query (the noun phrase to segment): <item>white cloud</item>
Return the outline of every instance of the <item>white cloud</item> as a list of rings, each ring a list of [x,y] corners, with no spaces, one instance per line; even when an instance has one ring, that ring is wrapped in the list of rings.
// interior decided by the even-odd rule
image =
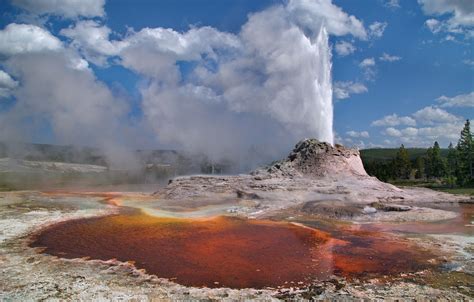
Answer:
[[[367,34],[362,22],[352,15],[346,13],[339,7],[333,4],[331,0],[319,0],[315,1],[311,0],[290,0],[287,6],[287,8],[292,18],[294,18],[299,25],[310,30],[318,29],[322,24],[326,27],[329,33],[338,36],[350,34],[361,39],[367,39]]]
[[[412,115],[416,120],[418,122],[425,124],[431,125],[437,123],[453,123],[459,121],[463,119],[454,115],[440,108],[437,108],[432,106],[428,106],[419,110]]]
[[[458,34],[464,34],[468,37],[473,37],[474,15],[474,6],[471,0],[418,0],[418,1],[421,6],[424,13],[429,16],[440,16],[449,15],[448,20],[441,20],[432,18],[426,21],[426,24],[433,33],[437,33],[443,31]]]
[[[158,77],[163,76],[171,80],[175,79],[179,76],[176,64],[176,61],[201,61],[204,55],[211,60],[217,60],[219,58],[215,51],[219,51],[233,53],[241,49],[241,40],[235,35],[227,33],[221,32],[211,27],[202,27],[198,28],[193,28],[186,32],[180,33],[172,29],[158,28],[145,28],[137,32],[131,32],[121,43],[119,56],[121,57],[121,63],[126,67],[148,76]]]
[[[155,131],[159,140],[175,147],[206,153],[211,156],[238,154],[243,149],[268,143],[272,138],[273,152],[283,151],[301,137],[314,136],[326,141],[332,141],[332,96],[330,66],[331,57],[326,29],[334,35],[352,34],[360,38],[365,38],[365,31],[361,22],[345,13],[329,1],[290,1],[287,6],[278,5],[251,15],[238,34],[225,33],[210,27],[194,27],[182,33],[168,28],[144,28],[138,31],[130,30],[124,38],[119,40],[110,40],[110,30],[94,21],[79,21],[76,25],[60,32],[73,40],[72,45],[96,64],[104,64],[110,56],[116,56],[121,65],[138,73],[148,79],[140,89],[145,118]],[[177,62],[192,62],[192,66],[184,77]]]
[[[433,106],[428,106],[417,111],[410,116],[399,117],[395,114],[385,116],[383,119],[372,122],[372,126],[388,126],[380,133],[393,137],[389,141],[384,143],[391,146],[403,143],[407,146],[432,146],[435,140],[441,144],[446,146],[451,142],[456,142],[459,138],[460,131],[463,127],[465,118],[450,113],[443,109]],[[453,97],[447,97],[443,96],[437,99],[443,107],[474,107],[473,99],[474,93],[470,93]],[[422,125],[422,127],[414,127],[417,125]],[[409,127],[402,128],[404,125]]]
[[[381,57],[378,58],[382,61],[390,62],[393,62],[401,60],[401,57],[387,54],[388,53],[383,53]]]
[[[244,150],[259,148],[265,160],[278,158],[300,137],[315,137],[332,143],[333,115],[331,67],[331,54],[328,35],[351,35],[366,40],[367,34],[361,21],[343,11],[329,0],[291,0],[285,5],[276,5],[251,15],[238,33],[226,33],[211,27],[193,27],[183,33],[167,28],[144,28],[137,31],[131,30],[123,37],[111,39],[111,30],[97,21],[79,21],[60,32],[69,39],[63,48],[58,38],[59,46],[54,54],[50,51],[14,51],[8,60],[13,76],[22,83],[14,92],[18,105],[9,113],[10,118],[28,116],[33,120],[48,120],[60,144],[69,139],[79,144],[90,137],[86,144],[99,144],[105,137],[113,142],[125,140],[116,136],[123,132],[121,122],[126,121],[127,111],[119,98],[114,104],[114,97],[107,87],[94,78],[92,71],[78,53],[96,64],[119,64],[139,74],[143,79],[139,88],[143,121],[153,134],[153,139],[169,147],[205,153],[214,159],[220,156],[234,157],[245,156]],[[34,77],[41,69],[50,76]],[[18,44],[24,49],[30,38]],[[18,124],[23,119],[19,118],[8,129]],[[354,92],[364,88],[353,86]],[[58,62],[53,60],[55,54],[59,57]],[[109,114],[99,123],[103,114]],[[184,65],[187,73],[181,73]],[[6,128],[0,127],[0,135]],[[93,127],[101,130],[93,133]],[[76,112],[73,104],[78,102]],[[108,126],[101,129],[102,123]]]
[[[439,21],[435,19],[429,19],[425,21],[426,26],[434,33],[438,33],[442,28],[442,23]]]
[[[202,43],[202,47],[194,47],[188,51],[188,43],[181,45],[171,53],[186,55],[188,60],[196,60],[199,64],[189,77],[193,80],[183,85],[179,84],[180,72],[176,70],[176,78],[166,78],[167,88],[161,84],[165,75],[155,75],[151,85],[143,89],[145,112],[153,124],[160,138],[209,153],[229,154],[247,148],[251,145],[272,140],[266,133],[272,129],[280,141],[273,141],[274,150],[280,152],[299,137],[310,136],[319,136],[321,140],[332,141],[332,124],[331,81],[329,62],[330,56],[326,31],[320,30],[317,37],[310,39],[295,25],[287,21],[288,12],[282,7],[275,7],[252,15],[237,36],[231,36],[239,42],[236,48],[230,50],[231,56],[216,57],[218,68],[208,68],[213,65],[201,60],[201,56],[194,52],[198,50],[208,51],[206,40],[213,36],[208,33],[192,41]],[[161,58],[156,54],[147,61],[148,66]],[[163,60],[171,59],[171,67],[175,67],[174,60],[166,51]],[[239,137],[235,137],[235,129],[241,129]],[[137,47],[135,51],[144,49]],[[242,123],[242,118],[248,122]]]
[[[358,131],[349,131],[345,133],[352,138],[368,138],[370,137],[368,132],[366,131],[356,132]]]
[[[349,81],[345,82],[335,82],[334,85],[334,96],[338,99],[344,99],[349,98],[351,94],[357,94],[364,93],[368,91],[367,87],[364,84],[356,82]]]
[[[404,136],[406,136],[410,137],[415,136],[419,133],[419,129],[412,127],[409,127],[402,129],[401,132]]]
[[[13,4],[33,14],[38,15],[48,14],[60,16],[68,18],[75,18],[80,16],[87,17],[100,17],[105,15],[104,8],[105,0],[12,0]]]
[[[21,83],[13,92],[15,99],[14,105],[7,110],[0,113],[0,139],[15,139],[36,140],[44,137],[45,128],[51,130],[51,134],[57,144],[70,144],[99,147],[106,151],[110,165],[124,168],[131,167],[136,163],[132,152],[128,152],[127,141],[137,143],[145,131],[137,126],[132,128],[126,118],[129,110],[124,98],[114,94],[106,85],[96,79],[91,69],[75,69],[70,63],[70,54],[66,51],[62,52],[40,52],[23,54],[11,57],[5,63],[8,69]],[[134,148],[137,146],[128,146]]]
[[[438,125],[433,126],[435,127],[424,127],[418,129],[418,135],[424,137],[426,142],[431,142],[431,144],[436,140],[443,142],[446,146],[449,142],[455,142],[459,139],[461,131],[463,127],[463,121],[458,121],[454,123],[449,123]]]
[[[398,130],[392,127],[390,127],[386,129],[385,130],[383,133],[392,137],[398,137],[402,136],[402,135],[401,131]]]
[[[401,7],[399,1],[400,0],[389,0],[385,2],[385,6],[391,8],[399,8]]]
[[[341,56],[346,56],[354,52],[355,52],[356,48],[352,43],[345,41],[340,41],[335,44],[335,49],[337,54]]]
[[[373,81],[375,78],[376,74],[376,70],[375,65],[376,65],[375,60],[372,56],[371,58],[367,58],[363,60],[359,63],[359,67],[363,69],[364,76],[367,81]]]
[[[437,99],[437,100],[440,104],[441,107],[474,107],[474,90],[473,92],[465,94],[461,94],[453,97],[442,96]]]
[[[369,26],[369,36],[373,37],[374,38],[381,38],[388,24],[387,22],[380,22],[376,21]]]
[[[10,75],[2,70],[0,70],[0,99],[3,98],[9,97],[12,93],[13,90],[18,86],[18,82],[13,79]]]
[[[451,142],[456,142],[459,138],[460,133],[463,127],[463,121],[458,121],[454,123],[442,123],[427,127],[422,127],[418,128],[410,127],[402,129],[392,129],[384,131],[383,134],[392,136],[394,138],[387,144],[395,145],[403,143],[407,146],[414,146],[418,147],[425,146],[425,147],[433,145],[434,141],[438,141],[442,146],[446,146]]]
[[[375,66],[375,60],[372,56],[372,58],[367,58],[360,62],[359,66],[362,68],[372,67]]]
[[[381,119],[375,121],[370,125],[375,126],[396,126],[401,125],[414,126],[416,125],[416,121],[411,117],[407,116],[401,116],[401,117],[396,114],[391,114],[393,115],[388,115],[384,117]]]
[[[449,22],[457,25],[474,25],[474,7],[471,1],[467,0],[418,0],[422,7],[423,12],[428,15],[441,15],[448,14],[452,15]]]
[[[445,38],[445,41],[456,41],[456,38],[455,37],[451,35],[447,35]]]
[[[124,42],[110,41],[109,38],[111,31],[108,27],[102,25],[96,21],[88,20],[77,22],[75,25],[61,30],[60,34],[69,38],[72,40],[72,46],[80,50],[87,59],[92,62],[99,65],[104,65],[106,62],[108,57],[117,55],[124,45]]]
[[[469,66],[473,67],[474,65],[474,60],[466,59],[467,60],[463,60],[463,63]]]
[[[46,51],[55,51],[62,48],[62,44],[60,40],[42,28],[32,25],[11,23],[4,29],[0,31],[0,54],[7,56],[10,56],[23,53]]]

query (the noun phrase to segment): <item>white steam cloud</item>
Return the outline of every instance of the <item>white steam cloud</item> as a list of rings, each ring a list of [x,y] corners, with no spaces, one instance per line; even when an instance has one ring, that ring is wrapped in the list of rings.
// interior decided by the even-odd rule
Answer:
[[[252,15],[237,34],[223,32],[211,27],[194,27],[185,32],[162,28],[144,28],[138,31],[131,30],[120,40],[110,40],[111,30],[97,21],[83,20],[59,33],[70,40],[63,44],[50,33],[33,25],[9,26],[0,32],[0,40],[5,41],[0,50],[7,57],[4,62],[5,70],[21,83],[12,93],[16,99],[16,105],[9,111],[3,113],[0,135],[28,133],[33,121],[49,125],[58,143],[78,143],[101,146],[110,150],[121,150],[127,147],[136,148],[144,140],[174,148],[206,154],[215,160],[235,158],[252,163],[276,158],[287,152],[295,142],[305,137],[313,137],[333,143],[333,115],[331,73],[331,53],[327,35],[352,35],[364,41],[368,36],[362,22],[344,12],[328,0],[309,1],[303,0],[291,0],[285,5],[277,5]],[[130,109],[125,99],[112,92],[110,88],[96,79],[92,71],[81,57],[97,65],[119,64],[139,74],[143,79],[139,88],[143,119],[132,125],[127,117]],[[38,39],[27,39],[35,44],[21,43],[20,35],[38,35]],[[122,156],[118,156],[120,163],[124,161]]]

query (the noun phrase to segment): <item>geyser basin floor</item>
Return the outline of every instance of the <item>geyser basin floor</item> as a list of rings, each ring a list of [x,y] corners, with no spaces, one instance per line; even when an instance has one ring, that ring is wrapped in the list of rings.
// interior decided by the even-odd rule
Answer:
[[[382,297],[391,300],[449,300],[456,301],[469,300],[474,297],[472,267],[472,244],[466,244],[465,240],[473,237],[445,235],[410,235],[410,240],[438,254],[439,249],[447,253],[446,264],[441,267],[434,262],[435,269],[424,270],[413,273],[389,274],[387,278],[380,278],[381,272],[354,279],[334,276],[327,281],[316,281],[298,291],[285,288],[274,290],[214,288],[191,288],[134,270],[130,264],[111,261],[57,258],[28,247],[31,242],[31,233],[37,232],[54,223],[64,223],[68,220],[117,213],[118,205],[134,200],[140,205],[145,205],[147,199],[153,208],[164,205],[154,196],[132,193],[77,193],[43,194],[39,192],[0,192],[0,300],[13,301],[52,300],[122,300],[166,300],[248,300],[273,301],[277,298],[286,299],[357,300],[376,300]],[[360,253],[361,264],[368,263],[368,258],[377,253],[387,255],[383,262],[391,265],[393,261],[410,260],[399,253],[379,253],[380,248],[373,248],[374,243],[367,244],[367,239],[372,239],[388,250],[402,242],[401,249],[406,249],[406,240],[395,238],[406,235],[398,233],[397,237],[372,237],[380,233],[363,231],[366,235],[359,245],[333,245],[333,261],[341,253]],[[363,233],[341,231],[332,221],[320,223],[310,219],[299,219],[295,213],[288,212],[284,217],[295,216],[296,220],[323,230],[336,240],[355,241],[347,237],[364,237]],[[432,256],[420,252],[422,264]],[[187,205],[198,210],[203,204],[194,204]],[[460,264],[451,270],[453,260]],[[356,262],[352,261],[352,269],[357,270]],[[169,209],[171,204],[163,203]],[[300,287],[291,283],[290,287]]]
[[[359,277],[380,276],[402,272],[412,272],[433,266],[428,262],[434,258],[433,254],[421,250],[409,242],[372,232],[358,232],[346,231],[334,232],[333,235],[313,229],[288,223],[259,220],[249,220],[223,216],[205,219],[187,219],[165,218],[149,216],[138,210],[127,209],[124,213],[105,217],[68,221],[52,226],[35,236],[32,247],[45,247],[45,253],[67,258],[89,257],[102,260],[117,259],[121,261],[133,261],[136,267],[145,269],[148,273],[167,278],[183,285],[194,286],[244,288],[257,288],[300,285],[327,279],[334,275],[349,277]]]

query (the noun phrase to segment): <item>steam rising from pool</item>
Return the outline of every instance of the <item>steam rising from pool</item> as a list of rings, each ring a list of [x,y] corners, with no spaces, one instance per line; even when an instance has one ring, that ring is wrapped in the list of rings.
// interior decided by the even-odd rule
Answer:
[[[213,47],[211,53],[192,64],[177,64],[173,61],[163,63],[169,69],[165,76],[143,68],[137,68],[151,79],[149,84],[142,89],[144,112],[160,140],[190,150],[204,153],[214,159],[232,158],[242,162],[267,161],[279,158],[296,142],[305,137],[313,137],[333,144],[333,116],[331,70],[331,53],[328,40],[328,33],[322,19],[310,26],[301,25],[300,16],[286,6],[276,6],[250,16],[238,34],[224,33],[208,27],[194,28],[179,36],[187,43],[197,43],[193,38],[208,40],[206,47]],[[151,30],[147,32],[140,31],[137,35],[158,35],[164,33]]]
[[[92,20],[81,21],[61,30],[60,34],[70,39],[68,51],[24,53],[10,56],[5,62],[6,69],[21,83],[15,90],[16,103],[11,109],[0,114],[0,140],[40,135],[35,128],[50,129],[52,137],[57,144],[95,145],[101,147],[109,157],[110,166],[131,165],[137,164],[127,152],[138,148],[155,149],[176,149],[205,155],[214,161],[230,160],[245,164],[248,168],[280,158],[300,139],[311,137],[333,144],[333,114],[331,72],[331,51],[328,40],[328,34],[340,36],[349,34],[361,39],[367,39],[367,34],[361,21],[347,14],[329,0],[321,1],[291,0],[249,15],[247,21],[236,32],[226,32],[210,26],[191,26],[186,32],[164,27],[131,29],[120,39],[113,40],[110,36],[111,30],[105,25]],[[83,59],[81,67],[72,63],[83,57],[96,65],[114,64],[134,72],[140,80],[137,86],[139,100],[131,105],[123,94],[113,92],[106,84],[101,82]],[[33,76],[45,69],[54,70],[55,78]],[[30,119],[44,123],[41,127],[22,122]],[[7,29],[13,31],[25,27],[17,26]]]

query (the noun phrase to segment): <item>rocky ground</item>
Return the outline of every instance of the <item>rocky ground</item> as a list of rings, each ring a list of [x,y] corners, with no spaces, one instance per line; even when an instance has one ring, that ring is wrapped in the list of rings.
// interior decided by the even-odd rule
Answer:
[[[28,247],[30,235],[51,224],[71,219],[113,214],[122,206],[134,206],[152,215],[189,215],[193,217],[224,214],[256,218],[268,218],[300,222],[308,219],[353,223],[428,221],[452,218],[459,214],[452,210],[459,202],[472,203],[471,197],[457,196],[424,189],[402,189],[381,182],[365,173],[357,151],[338,146],[334,147],[314,140],[307,140],[299,143],[286,159],[246,175],[230,176],[191,176],[178,178],[152,195],[134,193],[98,194],[46,194],[30,191],[0,193],[0,300],[129,300],[136,301],[159,300],[286,300],[290,299],[343,300],[474,300],[473,253],[474,249],[473,234],[411,236],[410,240],[445,255],[445,266],[439,270],[360,280],[348,280],[335,276],[328,280],[299,288],[296,283],[293,287],[261,290],[218,288],[214,289],[185,287],[135,269],[132,263],[78,259],[68,260],[41,254],[39,250]]]
[[[321,143],[313,138],[299,142],[286,159],[256,170],[247,175],[227,176],[190,176],[175,178],[169,185],[154,193],[157,197],[178,205],[184,200],[193,200],[204,205],[216,200],[228,200],[238,198],[245,204],[235,207],[232,211],[248,217],[267,217],[280,210],[311,204],[311,211],[315,214],[332,216],[337,215],[339,219],[347,216],[351,219],[367,220],[402,221],[436,220],[452,218],[454,213],[429,206],[437,203],[448,204],[454,202],[474,202],[470,196],[457,196],[422,188],[399,188],[381,181],[368,175],[365,171],[358,151],[338,145],[334,147],[326,143]],[[348,215],[339,215],[342,210]]]
[[[118,208],[99,202],[103,198],[86,195],[53,197],[36,192],[16,192],[14,193],[2,193],[0,197],[0,221],[1,225],[0,258],[0,300],[14,301],[37,300],[130,300],[137,301],[160,300],[245,300],[252,299],[266,301],[281,299],[322,299],[326,300],[383,299],[400,300],[416,298],[422,300],[428,299],[457,300],[469,300],[473,293],[471,288],[466,287],[466,275],[456,276],[456,272],[448,273],[438,276],[433,272],[426,271],[378,279],[348,281],[335,276],[328,281],[316,283],[308,287],[300,288],[296,285],[289,288],[260,290],[248,289],[227,289],[189,288],[152,276],[147,275],[136,269],[131,264],[114,261],[103,261],[79,259],[67,260],[42,254],[27,246],[30,239],[29,234],[45,226],[62,221],[82,217],[89,217],[114,213]],[[444,248],[456,250],[460,249],[454,242]],[[453,278],[451,283],[443,284],[438,280],[443,280]],[[434,284],[426,284],[427,277],[432,278]],[[127,198],[134,199],[133,193]]]

